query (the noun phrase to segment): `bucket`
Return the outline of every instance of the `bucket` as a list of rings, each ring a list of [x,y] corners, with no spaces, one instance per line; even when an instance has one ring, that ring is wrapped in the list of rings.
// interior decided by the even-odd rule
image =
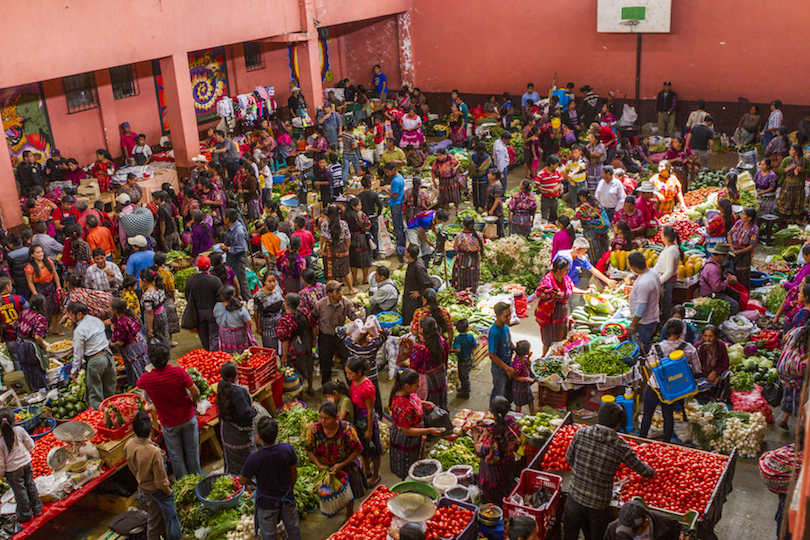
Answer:
[[[283,184],[285,181],[286,177],[283,175],[274,175],[273,178],[273,184],[276,185]]]

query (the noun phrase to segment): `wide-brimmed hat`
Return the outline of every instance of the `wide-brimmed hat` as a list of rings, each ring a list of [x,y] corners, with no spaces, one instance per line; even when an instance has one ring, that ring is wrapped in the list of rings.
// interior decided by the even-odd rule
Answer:
[[[727,243],[720,243],[713,247],[714,248],[709,248],[708,251],[710,254],[717,255],[729,255],[731,251],[730,245]]]
[[[426,496],[420,493],[407,492],[398,495],[389,500],[387,504],[388,510],[397,517],[407,522],[420,523],[428,520],[435,514],[436,508],[434,503]]]
[[[592,88],[590,85],[586,85],[580,88],[581,93],[582,92],[589,92],[593,89]]]
[[[654,193],[655,189],[653,183],[650,181],[642,181],[640,185],[637,187],[636,191],[643,193]]]
[[[209,161],[205,156],[200,154],[191,159],[193,160],[191,161],[197,162],[201,162],[208,163]]]

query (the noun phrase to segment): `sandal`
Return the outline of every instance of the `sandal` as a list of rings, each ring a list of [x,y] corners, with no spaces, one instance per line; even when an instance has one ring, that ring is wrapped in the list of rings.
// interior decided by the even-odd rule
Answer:
[[[369,489],[374,487],[378,485],[380,483],[381,479],[382,478],[378,476],[378,477],[375,482],[374,480],[373,483],[370,479],[368,480],[367,481],[369,485]]]

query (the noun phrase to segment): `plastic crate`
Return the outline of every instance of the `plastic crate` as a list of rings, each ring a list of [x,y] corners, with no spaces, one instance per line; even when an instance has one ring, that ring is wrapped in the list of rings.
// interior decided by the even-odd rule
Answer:
[[[26,420],[17,423],[15,424],[23,428],[29,433],[39,427],[42,410],[38,405],[32,405],[24,407],[13,409],[13,413],[16,414],[25,410],[35,415]]]
[[[479,523],[478,518],[478,507],[472,504],[458,501],[447,497],[442,497],[436,504],[437,508],[451,507],[451,506],[456,505],[461,508],[475,512],[470,522],[467,526],[454,540],[474,540],[478,538],[478,527]]]
[[[558,475],[529,469],[525,469],[521,474],[518,484],[512,492],[509,497],[503,499],[504,520],[517,515],[526,515],[534,518],[538,525],[539,532],[538,539],[543,540],[546,536],[554,521],[561,496],[562,477]],[[547,487],[554,491],[550,501],[540,508],[534,508],[510,502],[511,497],[516,494],[526,498],[542,487]]]
[[[569,391],[565,390],[556,391],[543,386],[538,386],[538,406],[541,408],[545,406],[548,406],[558,410],[567,409],[568,397]]]
[[[124,418],[124,425],[114,428],[108,428],[102,423],[93,426],[97,432],[111,440],[121,440],[133,430],[132,421],[137,411],[129,417],[122,414]],[[113,400],[123,398],[132,398],[138,402],[143,403],[142,399],[139,395],[131,393],[117,394],[104,400],[99,406],[99,411],[105,411],[107,403]]]
[[[278,372],[275,350],[258,347],[250,347],[248,350],[250,354],[266,354],[272,358],[260,367],[256,368],[245,365],[237,365],[238,376],[240,384],[245,385],[251,394],[255,392],[263,386],[270,382]]]

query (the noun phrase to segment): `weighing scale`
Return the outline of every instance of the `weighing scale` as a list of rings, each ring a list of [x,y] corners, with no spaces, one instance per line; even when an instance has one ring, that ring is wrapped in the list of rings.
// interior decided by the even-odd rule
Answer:
[[[81,447],[95,435],[95,429],[87,423],[78,421],[71,421],[57,426],[52,432],[56,439],[65,442],[68,446],[52,448],[48,453],[46,460],[46,464],[55,471],[66,470],[73,473],[83,472],[87,467],[87,457],[80,454]]]

